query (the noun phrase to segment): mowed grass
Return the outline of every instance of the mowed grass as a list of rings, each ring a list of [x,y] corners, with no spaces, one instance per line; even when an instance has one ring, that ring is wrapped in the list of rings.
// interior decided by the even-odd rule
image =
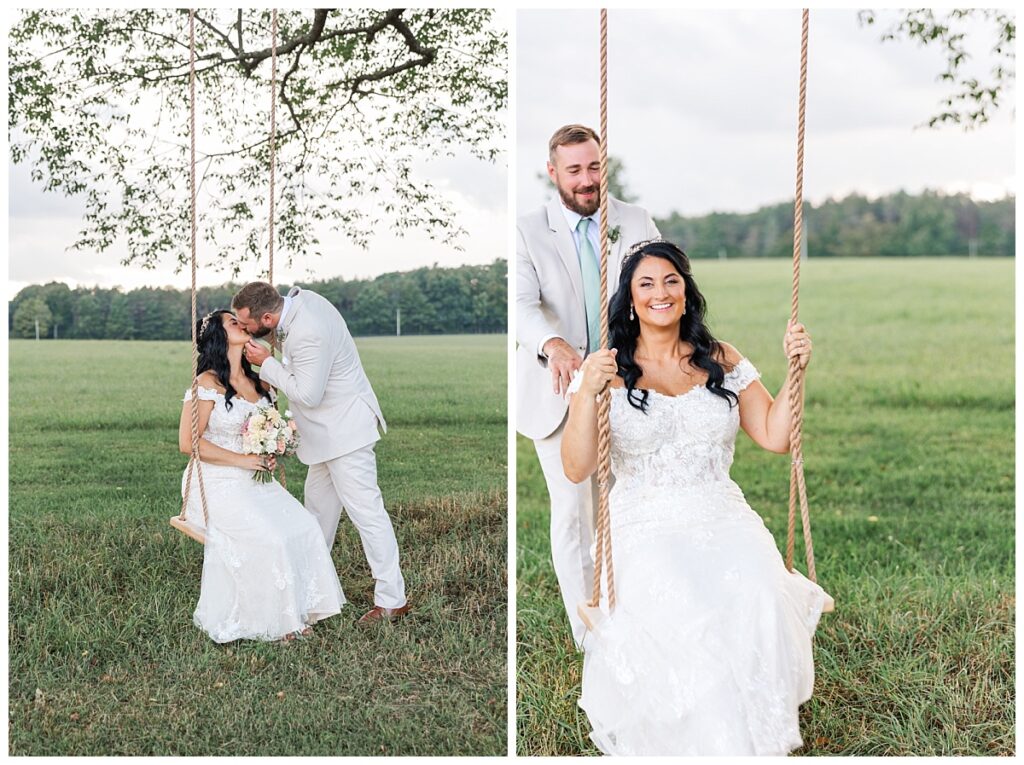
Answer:
[[[377,447],[379,480],[398,538],[413,614],[398,622],[364,629],[353,622],[372,605],[372,579],[356,532],[344,519],[332,552],[349,602],[341,614],[318,625],[312,638],[289,646],[244,641],[217,646],[191,623],[200,585],[203,548],[168,527],[168,518],[180,510],[180,479],[187,460],[176,448],[182,394],[190,381],[191,353],[188,343],[78,341],[10,343],[10,753],[18,755],[355,755],[504,754],[506,750],[507,497],[505,336],[358,339],[357,346],[390,428]],[[301,499],[305,468],[292,458],[287,463],[288,488]]]
[[[836,612],[823,616],[815,638],[816,678],[814,697],[800,708],[804,755],[1012,755],[1014,751],[1014,317],[1012,260],[920,259],[812,260],[802,268],[801,315],[815,342],[814,357],[808,373],[804,449],[818,580],[836,598]],[[585,715],[577,707],[583,662],[573,649],[549,557],[548,499],[532,443],[519,437],[517,461],[517,684],[518,752],[523,755],[596,754]],[[694,262],[694,275],[710,306],[712,332],[752,359],[773,394],[786,373],[780,344],[789,314],[790,262]],[[760,450],[741,432],[732,474],[785,550],[789,459]],[[797,561],[803,569],[802,541],[797,533]]]

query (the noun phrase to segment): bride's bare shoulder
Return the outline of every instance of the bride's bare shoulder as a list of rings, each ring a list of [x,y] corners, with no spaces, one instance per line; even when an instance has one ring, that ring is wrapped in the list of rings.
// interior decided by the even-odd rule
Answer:
[[[198,384],[205,388],[214,390],[220,393],[224,393],[226,390],[217,377],[212,371],[208,370],[200,374],[197,379]]]
[[[726,342],[718,341],[719,350],[715,357],[717,362],[722,364],[726,372],[731,371],[744,357],[734,346]]]

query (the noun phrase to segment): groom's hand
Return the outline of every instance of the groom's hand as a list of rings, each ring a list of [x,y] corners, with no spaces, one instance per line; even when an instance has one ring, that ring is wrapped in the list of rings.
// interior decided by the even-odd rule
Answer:
[[[548,359],[548,367],[551,373],[554,392],[563,396],[572,380],[573,372],[581,367],[582,357],[563,338],[553,338],[545,343],[543,350]]]
[[[254,340],[249,340],[244,347],[244,355],[250,363],[255,366],[261,366],[266,359],[271,356],[270,350]]]

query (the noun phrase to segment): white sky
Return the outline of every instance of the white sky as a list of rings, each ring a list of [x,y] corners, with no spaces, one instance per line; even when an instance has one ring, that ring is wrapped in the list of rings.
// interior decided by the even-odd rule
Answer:
[[[626,186],[653,215],[699,215],[714,211],[748,211],[792,198],[794,192],[800,29],[800,10],[640,10],[609,10],[609,153],[624,160]],[[912,193],[927,188],[971,192],[982,198],[998,198],[1014,188],[1014,127],[1008,107],[988,125],[967,134],[957,128],[913,129],[933,114],[946,91],[936,78],[945,69],[942,52],[907,42],[879,42],[881,28],[860,26],[855,10],[812,10],[810,16],[804,198],[817,202],[855,190],[874,196],[903,188]],[[516,204],[521,211],[542,203],[550,193],[535,175],[544,168],[549,136],[561,125],[577,121],[599,129],[599,18],[597,10],[520,11],[517,16]],[[990,68],[988,36],[977,37],[984,42],[969,48],[984,72]]]

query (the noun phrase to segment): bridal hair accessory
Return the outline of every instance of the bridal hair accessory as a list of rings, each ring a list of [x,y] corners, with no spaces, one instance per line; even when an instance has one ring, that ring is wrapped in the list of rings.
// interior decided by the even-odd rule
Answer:
[[[631,246],[622,259],[621,264],[625,264],[628,259],[635,255],[640,250],[649,245],[655,243],[664,242],[668,241],[663,238],[659,237],[649,239],[638,242]]]
[[[205,316],[202,320],[199,336],[201,337],[205,333],[209,323],[210,319],[215,315],[213,311]]]

